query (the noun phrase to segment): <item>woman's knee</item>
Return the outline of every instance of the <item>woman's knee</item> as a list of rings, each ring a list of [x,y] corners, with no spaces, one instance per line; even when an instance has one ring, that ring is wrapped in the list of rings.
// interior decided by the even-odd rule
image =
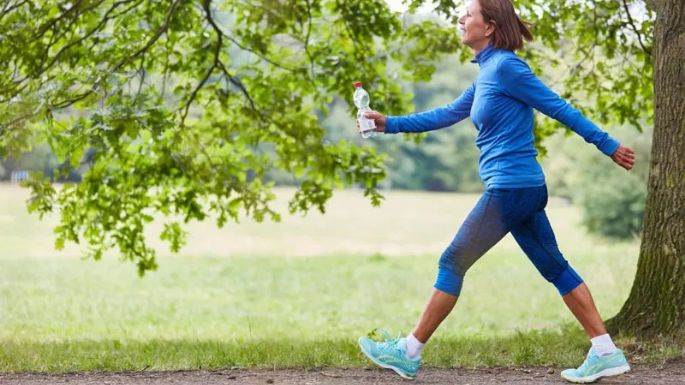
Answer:
[[[439,267],[436,281],[433,288],[454,296],[459,296],[461,291],[464,275],[457,273],[454,269],[446,267]]]
[[[469,245],[459,241],[454,241],[448,246],[442,254],[439,260],[439,268],[444,269],[452,270],[459,275],[464,276],[466,272],[482,254]]]
[[[566,269],[556,276],[552,282],[562,296],[567,294],[574,289],[580,285],[583,281],[579,274],[569,265],[567,265]]]

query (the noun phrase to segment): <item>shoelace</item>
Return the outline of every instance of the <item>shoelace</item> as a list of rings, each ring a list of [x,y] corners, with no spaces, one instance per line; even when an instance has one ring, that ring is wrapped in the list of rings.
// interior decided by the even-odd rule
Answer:
[[[592,366],[596,362],[600,359],[600,357],[592,352],[592,349],[588,354],[586,359],[583,363],[578,369],[579,370],[586,370],[587,368]]]
[[[400,349],[398,345],[402,337],[400,332],[397,337],[393,337],[391,333],[384,329],[375,329],[374,332],[378,332],[383,337],[383,341],[377,343],[377,348],[381,350],[389,350],[391,351]]]
[[[378,343],[378,348],[382,350],[388,350],[393,351],[398,350],[400,349],[399,344],[400,340],[399,336],[398,338],[392,339],[387,339],[386,341]]]

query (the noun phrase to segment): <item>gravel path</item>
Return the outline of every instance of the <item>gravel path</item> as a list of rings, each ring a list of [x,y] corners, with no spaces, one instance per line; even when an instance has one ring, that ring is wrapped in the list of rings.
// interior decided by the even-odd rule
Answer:
[[[144,372],[122,373],[82,373],[59,375],[35,374],[0,374],[0,384],[42,385],[47,384],[89,385],[96,384],[121,385],[144,384],[201,384],[205,385],[224,384],[273,384],[296,385],[390,384],[400,383],[409,384],[452,384],[469,385],[492,384],[568,384],[560,379],[558,369],[542,367],[525,368],[461,369],[429,369],[423,370],[416,381],[403,380],[391,371],[380,369],[347,369],[329,368],[313,370],[256,370],[250,369],[210,371]],[[601,380],[601,384],[621,384],[680,385],[685,384],[685,361],[670,362],[661,367],[634,366],[632,371],[621,376]]]

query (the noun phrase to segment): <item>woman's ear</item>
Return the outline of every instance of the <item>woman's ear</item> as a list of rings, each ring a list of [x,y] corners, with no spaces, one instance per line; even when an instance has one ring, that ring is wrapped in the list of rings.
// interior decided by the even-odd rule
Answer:
[[[485,35],[487,37],[489,37],[493,35],[496,28],[496,22],[493,20],[492,20],[488,22],[486,26]]]

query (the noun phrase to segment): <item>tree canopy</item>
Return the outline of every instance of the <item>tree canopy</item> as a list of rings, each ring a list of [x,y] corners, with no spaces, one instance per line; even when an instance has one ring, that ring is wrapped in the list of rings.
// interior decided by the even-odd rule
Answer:
[[[96,260],[111,247],[136,264],[141,274],[156,267],[155,252],[147,245],[143,232],[148,223],[161,214],[166,222],[161,236],[177,252],[184,242],[184,222],[216,218],[218,227],[245,214],[257,220],[280,218],[269,204],[274,197],[264,175],[275,169],[293,175],[299,186],[290,203],[290,211],[304,213],[313,208],[323,211],[335,188],[359,184],[374,205],[383,199],[377,188],[385,176],[383,157],[373,146],[359,146],[348,141],[327,142],[318,115],[326,116],[334,95],[349,99],[355,79],[373,85],[375,109],[391,114],[408,113],[411,95],[402,89],[400,80],[415,82],[431,79],[437,59],[455,51],[466,62],[473,54],[460,43],[454,23],[462,2],[439,0],[435,10],[453,24],[427,19],[412,19],[390,10],[383,0],[287,0],[224,1],[76,0],[72,2],[7,0],[0,6],[0,56],[6,64],[0,70],[0,156],[18,154],[45,140],[61,160],[84,170],[81,183],[54,188],[48,176],[34,175],[28,184],[33,193],[28,207],[41,215],[59,208],[61,219],[56,231],[58,248],[69,242],[85,243]],[[558,67],[566,98],[601,123],[651,124],[654,114],[651,58],[653,12],[638,0],[559,1],[522,0],[514,2],[522,17],[532,23],[536,41],[520,53],[539,74],[551,66]],[[560,127],[543,118],[535,131],[540,141]],[[424,1],[407,1],[411,12]]]

